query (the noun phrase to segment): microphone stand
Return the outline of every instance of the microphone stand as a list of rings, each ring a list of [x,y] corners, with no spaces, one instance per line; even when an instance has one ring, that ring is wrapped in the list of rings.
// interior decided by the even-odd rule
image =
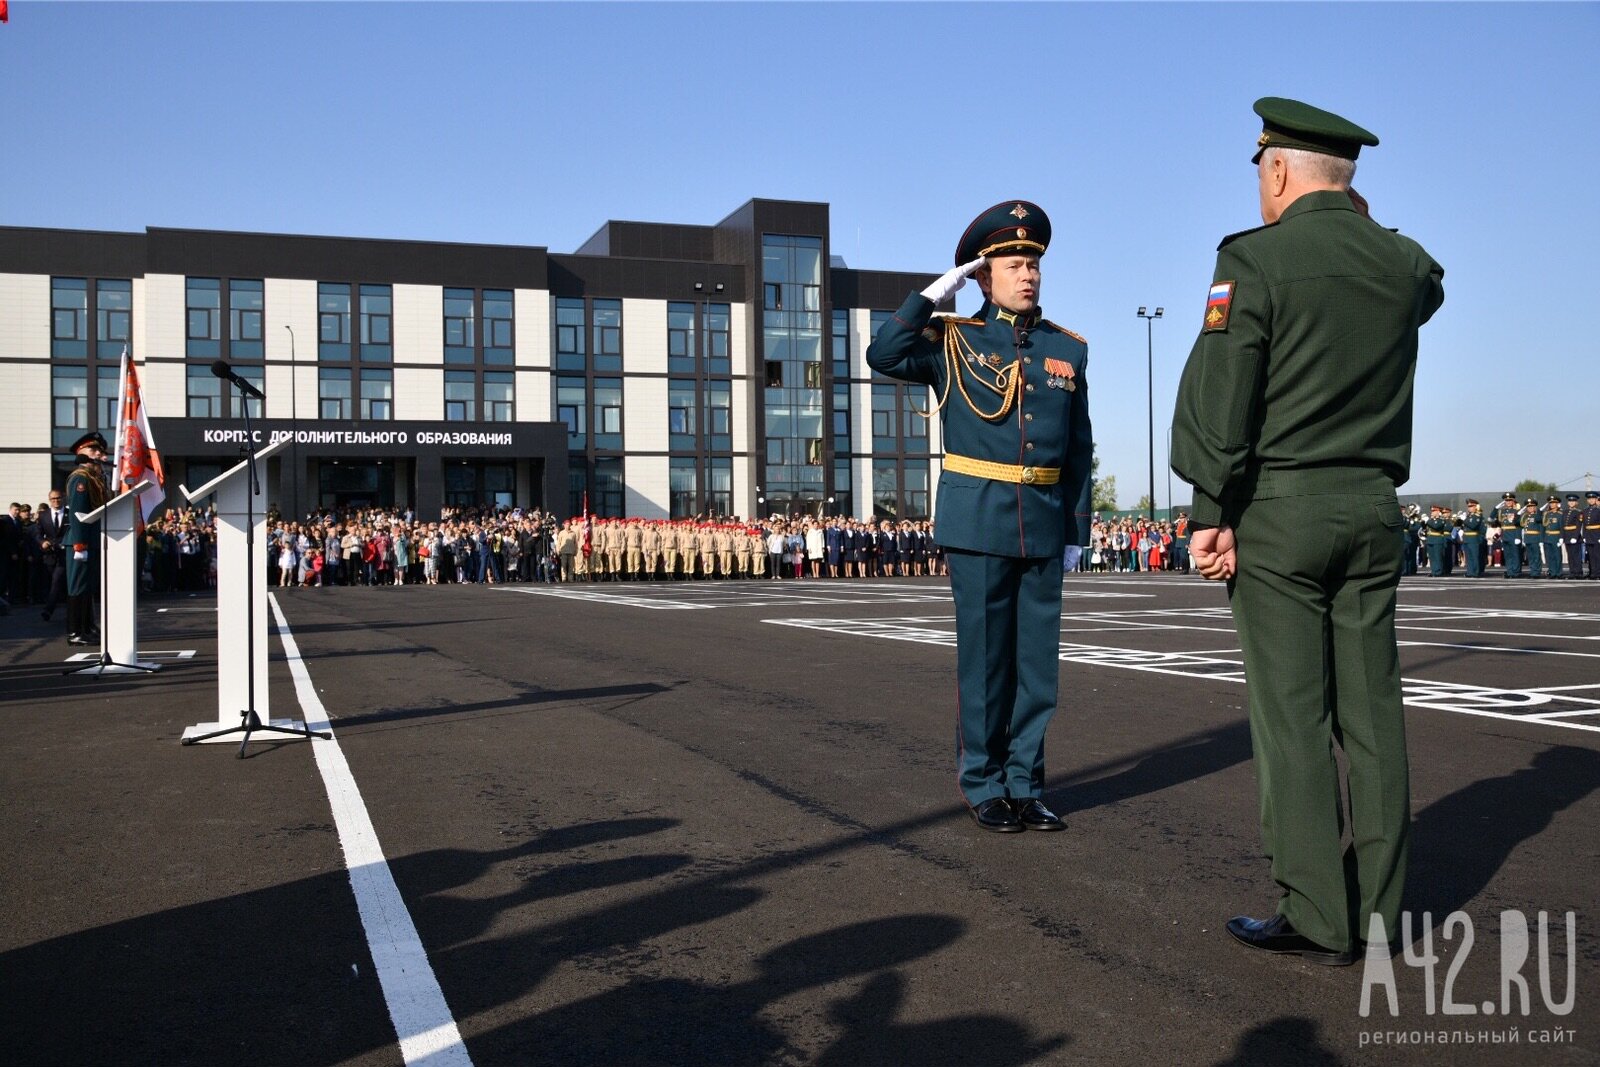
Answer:
[[[316,731],[306,727],[282,726],[262,722],[255,708],[255,683],[256,677],[254,591],[256,583],[254,512],[253,499],[260,494],[260,485],[255,456],[255,441],[250,426],[248,396],[244,396],[241,403],[245,424],[245,442],[241,449],[247,460],[249,487],[246,497],[246,556],[247,578],[246,588],[247,624],[247,706],[241,712],[241,725],[186,738],[180,743],[190,745],[217,737],[243,732],[237,758],[243,758],[252,733],[267,732],[297,736],[331,739],[331,731]]]

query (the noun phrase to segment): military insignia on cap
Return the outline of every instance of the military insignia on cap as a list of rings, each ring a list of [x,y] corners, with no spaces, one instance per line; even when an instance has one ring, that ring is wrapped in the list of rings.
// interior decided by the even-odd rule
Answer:
[[[1021,204],[1017,204],[1012,210],[1010,214],[1020,220],[1028,217],[1029,213]]]
[[[1209,292],[1204,317],[1203,332],[1223,332],[1227,329],[1231,311],[1231,303],[1236,283],[1230,280],[1214,283]]]
[[[1018,227],[1015,232],[1018,239],[1026,239],[1028,234],[1027,228]]]

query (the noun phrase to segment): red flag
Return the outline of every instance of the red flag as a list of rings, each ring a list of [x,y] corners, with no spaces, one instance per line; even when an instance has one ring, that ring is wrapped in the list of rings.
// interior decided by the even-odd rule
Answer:
[[[585,556],[589,556],[592,552],[592,517],[589,512],[586,489],[583,494],[583,534],[581,549]]]
[[[138,500],[142,526],[164,500],[164,471],[161,459],[152,439],[136,368],[125,346],[122,356],[121,384],[119,389],[118,422],[114,451],[117,491],[123,491],[144,479],[154,483],[141,493]]]
[[[0,23],[6,23],[9,21],[7,0],[0,0]]]

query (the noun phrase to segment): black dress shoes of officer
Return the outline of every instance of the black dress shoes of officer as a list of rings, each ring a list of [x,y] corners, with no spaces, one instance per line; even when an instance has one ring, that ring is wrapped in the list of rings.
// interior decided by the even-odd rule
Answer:
[[[1354,951],[1335,951],[1314,942],[1297,932],[1285,916],[1278,914],[1268,919],[1262,920],[1241,916],[1229,920],[1226,927],[1229,934],[1243,945],[1273,953],[1296,955],[1314,963],[1327,966],[1349,966],[1357,957]]]
[[[994,797],[971,808],[973,817],[980,828],[991,832],[1004,833],[1022,832],[1023,826],[1017,816],[1009,799],[1004,797]]]
[[[68,636],[68,643],[72,645],[88,645],[91,643],[89,638],[82,634],[75,633]]]
[[[1059,831],[1067,829],[1065,822],[1048,808],[1039,798],[1026,798],[1019,801],[1013,801],[1018,820],[1025,829],[1035,831]]]

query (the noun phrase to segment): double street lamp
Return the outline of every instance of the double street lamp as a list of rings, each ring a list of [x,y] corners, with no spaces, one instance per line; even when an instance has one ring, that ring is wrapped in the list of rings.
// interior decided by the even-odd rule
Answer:
[[[1151,519],[1156,519],[1156,505],[1154,469],[1153,402],[1153,321],[1163,316],[1164,308],[1156,307],[1153,314],[1148,312],[1146,307],[1142,306],[1137,309],[1137,315],[1147,323],[1147,368],[1149,435],[1149,499]]]

